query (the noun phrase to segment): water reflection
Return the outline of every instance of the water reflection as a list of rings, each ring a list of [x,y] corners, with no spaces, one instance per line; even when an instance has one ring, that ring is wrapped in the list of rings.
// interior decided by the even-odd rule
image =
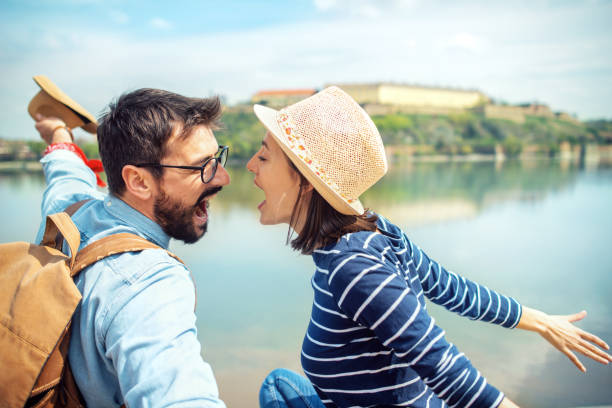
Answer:
[[[580,170],[575,163],[567,161],[533,160],[530,161],[482,162],[451,162],[447,163],[421,162],[404,163],[393,165],[385,177],[362,196],[362,201],[366,207],[370,208],[406,225],[424,225],[433,222],[473,216],[492,205],[496,205],[505,201],[539,201],[549,194],[572,186]],[[222,192],[222,198],[215,203],[215,207],[222,211],[238,207],[256,212],[256,206],[264,197],[262,192],[253,185],[253,175],[238,167],[229,169],[232,180],[231,185]]]
[[[435,259],[458,273],[512,296],[525,304],[551,312],[570,313],[586,308],[590,315],[581,326],[612,343],[612,304],[608,293],[612,284],[612,251],[608,250],[612,226],[612,169],[604,166],[581,169],[571,162],[539,161],[502,163],[417,163],[396,165],[382,181],[363,196],[363,204],[380,212],[404,228],[411,238]],[[256,406],[258,385],[269,370],[280,366],[299,369],[299,352],[311,305],[312,293],[309,281],[312,270],[311,259],[293,253],[284,244],[287,230],[284,226],[265,227],[259,226],[257,207],[264,194],[253,185],[253,176],[241,168],[229,168],[233,183],[224,189],[212,204],[209,233],[195,245],[172,244],[172,249],[191,267],[198,287],[198,335],[203,345],[202,353],[214,368],[223,398],[231,407]],[[587,375],[581,374],[559,353],[532,334],[506,330],[479,322],[470,322],[430,304],[429,309],[451,340],[469,357],[488,380],[525,406],[554,407],[611,403],[612,369],[587,362]],[[32,240],[40,222],[39,210],[44,180],[38,176],[0,176],[1,212],[0,242]]]
[[[364,202],[372,208],[405,225],[420,225],[432,222],[474,216],[491,205],[510,200],[531,201],[541,199],[548,194],[570,186],[574,181],[577,174],[577,167],[567,167],[565,171],[560,171],[559,163],[551,161],[509,161],[502,164],[493,162],[435,163],[420,163],[399,167],[394,167],[384,179],[364,195]]]

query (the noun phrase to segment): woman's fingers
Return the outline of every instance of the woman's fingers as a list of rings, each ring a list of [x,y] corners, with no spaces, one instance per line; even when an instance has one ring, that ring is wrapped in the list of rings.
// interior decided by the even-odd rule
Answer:
[[[583,340],[578,344],[581,346],[589,350],[597,355],[603,359],[602,363],[607,364],[612,361],[612,355],[609,354],[587,341]]]
[[[582,344],[578,344],[573,347],[574,350],[600,363],[604,364],[608,364],[608,359],[606,354],[597,349],[589,343],[584,343]]]
[[[584,366],[572,352],[568,349],[563,349],[562,351],[576,366],[580,371],[585,372],[586,372],[586,368]]]
[[[569,315],[564,315],[548,316],[544,321],[545,329],[539,333],[556,348],[566,355],[580,371],[586,372],[585,366],[580,362],[575,353],[579,353],[600,363],[606,365],[612,362],[612,356],[604,351],[610,349],[608,345],[603,340],[598,337],[575,326],[573,323],[585,318],[588,312],[584,311]]]
[[[609,345],[597,336],[594,335],[588,332],[581,330],[580,334],[582,338],[591,342],[601,347],[606,350],[610,349]]]
[[[575,322],[581,320],[586,317],[587,313],[584,309],[583,311],[580,312],[575,314],[565,316],[569,322]]]

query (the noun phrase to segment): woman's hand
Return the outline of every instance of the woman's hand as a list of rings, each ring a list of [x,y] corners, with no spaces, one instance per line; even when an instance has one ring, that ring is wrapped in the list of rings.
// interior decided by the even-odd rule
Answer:
[[[586,372],[584,365],[579,361],[574,352],[578,352],[594,360],[603,364],[607,364],[612,360],[612,356],[601,349],[609,350],[609,346],[600,338],[577,327],[571,323],[584,319],[583,318],[588,314],[584,311],[570,315],[549,315],[538,310],[528,308],[523,306],[523,310],[521,318],[517,327],[523,329],[537,332],[556,348],[568,357],[582,372]]]

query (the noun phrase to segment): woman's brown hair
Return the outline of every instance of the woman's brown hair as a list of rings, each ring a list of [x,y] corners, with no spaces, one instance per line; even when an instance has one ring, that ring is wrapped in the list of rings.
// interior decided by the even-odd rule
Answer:
[[[337,212],[313,187],[309,202],[305,203],[303,199],[304,188],[309,185],[308,181],[297,169],[292,162],[288,160],[290,165],[300,178],[300,187],[297,199],[292,211],[287,239],[293,249],[299,251],[303,254],[310,254],[316,249],[337,242],[344,234],[361,231],[375,231],[378,217],[367,210],[361,215],[348,215]],[[292,240],[292,227],[296,224],[306,203],[308,207],[305,214],[305,221],[302,230],[296,238]]]

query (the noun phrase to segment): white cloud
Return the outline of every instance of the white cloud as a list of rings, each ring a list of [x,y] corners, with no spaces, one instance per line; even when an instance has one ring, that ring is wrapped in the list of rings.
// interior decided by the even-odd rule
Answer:
[[[457,33],[451,37],[447,44],[450,48],[454,47],[459,48],[474,52],[479,52],[484,50],[485,46],[485,41],[484,39],[469,33]]]
[[[13,45],[4,52],[6,56],[0,79],[0,135],[20,137],[31,132],[31,122],[25,110],[29,99],[37,92],[30,76],[45,73],[72,97],[96,115],[115,97],[125,91],[141,87],[159,87],[193,96],[214,92],[227,96],[230,102],[244,101],[261,88],[320,87],[328,83],[388,81],[479,89],[492,97],[510,102],[537,100],[550,104],[552,108],[579,114],[582,118],[612,116],[608,101],[612,98],[612,53],[606,36],[576,36],[574,32],[560,30],[576,19],[574,11],[567,11],[567,17],[555,15],[554,23],[543,21],[538,13],[505,13],[494,19],[484,19],[472,10],[459,18],[456,10],[434,10],[413,16],[386,18],[384,22],[358,18],[312,21],[240,31],[156,39],[128,37],[111,32],[76,31],[71,27],[53,27],[51,32],[30,34],[14,33]],[[42,38],[49,43],[42,48],[38,41]]]
[[[314,0],[314,4],[316,9],[323,11],[329,10],[335,8],[337,4],[337,0]]]
[[[378,18],[386,16],[393,16],[397,13],[407,11],[413,8],[420,3],[420,0],[314,0],[315,8],[321,12],[331,12],[358,17],[369,18]]]
[[[155,18],[151,19],[149,23],[154,28],[163,30],[170,29],[173,25],[168,21],[162,18],[158,17]]]
[[[42,36],[41,36],[40,40],[42,45],[51,49],[60,49],[63,43],[61,39],[57,36],[51,33],[49,33]]]
[[[110,16],[111,20],[117,24],[127,24],[129,21],[129,16],[125,13],[121,11],[117,10],[111,10],[109,13],[109,18]]]

